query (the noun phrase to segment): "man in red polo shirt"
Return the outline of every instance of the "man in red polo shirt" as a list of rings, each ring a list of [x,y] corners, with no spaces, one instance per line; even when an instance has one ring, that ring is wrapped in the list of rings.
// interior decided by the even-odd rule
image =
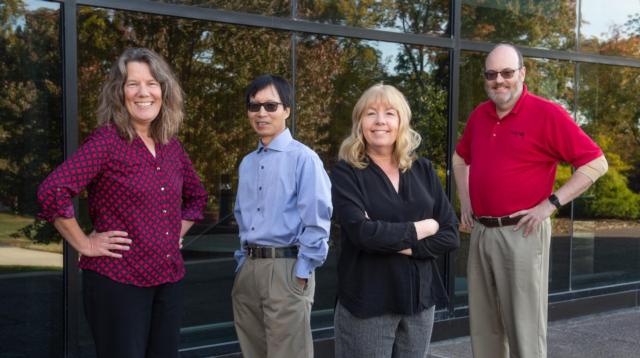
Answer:
[[[490,100],[479,105],[471,114],[453,157],[454,173],[461,205],[461,225],[472,228],[469,253],[467,278],[469,294],[470,324],[473,352],[475,358],[546,357],[549,246],[551,237],[550,216],[554,211],[580,195],[607,171],[607,163],[600,148],[577,126],[570,116],[560,105],[529,93],[524,83],[526,71],[520,52],[510,44],[500,44],[491,51],[485,61],[485,89]],[[568,162],[577,169],[569,180],[554,193],[553,186],[558,162]]]

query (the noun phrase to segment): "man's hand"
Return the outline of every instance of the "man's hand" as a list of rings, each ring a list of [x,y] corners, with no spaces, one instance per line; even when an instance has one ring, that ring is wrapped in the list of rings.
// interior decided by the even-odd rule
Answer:
[[[90,257],[105,256],[117,258],[122,258],[121,254],[113,251],[127,251],[131,248],[129,246],[133,241],[127,238],[128,234],[122,231],[109,231],[100,233],[93,231],[88,237],[82,250],[79,250],[82,255]]]
[[[473,228],[474,224],[473,213],[470,202],[471,201],[461,200],[461,215],[460,213],[462,227],[469,231]]]
[[[296,277],[296,280],[300,287],[304,290],[306,287],[307,283],[307,279],[303,279],[303,278]]]
[[[410,248],[406,249],[404,249],[400,251],[398,251],[398,253],[404,255],[408,256],[412,256],[412,249]]]
[[[514,228],[514,232],[518,230],[522,227],[525,227],[523,235],[527,237],[529,233],[543,221],[549,217],[555,210],[557,208],[546,199],[545,199],[534,207],[526,210],[522,210],[517,212],[510,215],[510,217],[523,216]]]

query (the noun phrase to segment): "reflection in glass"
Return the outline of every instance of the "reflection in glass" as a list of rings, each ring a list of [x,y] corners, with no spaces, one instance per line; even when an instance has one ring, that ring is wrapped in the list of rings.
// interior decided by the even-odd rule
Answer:
[[[598,0],[581,0],[580,45],[580,51],[609,55],[640,58],[640,1],[618,1],[614,2]]]
[[[568,0],[514,1],[516,0],[496,1],[464,0],[462,7],[462,37],[466,39],[494,42],[509,42],[523,46],[553,49],[575,49],[576,9],[576,0]]]
[[[572,257],[572,288],[578,289],[640,280],[640,179],[640,129],[637,124],[640,111],[636,96],[640,88],[640,69],[593,64],[580,64],[579,79],[578,123],[602,148],[609,163],[609,171],[585,193],[575,201],[573,252]]]
[[[570,113],[573,113],[574,87],[574,65],[568,62],[552,60],[529,58],[525,58],[526,76],[525,84],[530,92],[560,104]],[[565,291],[569,289],[569,266],[571,222],[571,207],[567,205],[552,218],[552,235],[550,257],[549,292]],[[482,76],[486,54],[470,52],[461,52],[460,99],[460,116],[458,120],[458,138],[462,135],[468,116],[475,107],[488,99],[484,89],[484,80]],[[469,244],[469,233],[461,233],[461,245],[456,257],[456,305],[463,306],[467,304],[467,284],[466,280],[467,260]],[[566,165],[560,165],[557,170],[555,188],[567,181],[571,175],[571,168]],[[456,197],[455,206],[459,211],[459,203]]]
[[[340,145],[351,129],[351,113],[356,102],[364,90],[380,81],[398,87],[408,99],[412,112],[412,125],[423,137],[423,144],[419,154],[432,159],[443,181],[446,174],[446,150],[448,83],[448,52],[434,48],[316,35],[306,35],[299,38],[296,74],[297,102],[296,137],[317,151],[329,171],[336,162]],[[323,267],[317,271],[318,278],[314,306],[313,328],[332,327],[336,288],[336,260],[339,250],[339,227],[333,226],[331,234],[329,258]]]
[[[3,356],[30,357],[63,356],[63,283],[62,270],[63,260],[61,239],[50,224],[34,221],[39,208],[36,199],[37,186],[54,166],[62,161],[62,122],[61,69],[59,31],[59,5],[40,1],[16,1],[0,4],[0,54],[0,184],[0,290],[3,304],[0,309],[0,343]]]
[[[243,156],[257,147],[257,139],[248,122],[244,101],[244,88],[255,77],[263,73],[272,72],[290,78],[291,34],[261,28],[253,28],[84,7],[80,7],[78,17],[79,110],[81,137],[85,137],[96,125],[94,115],[98,93],[112,62],[124,48],[131,46],[152,48],[166,58],[178,76],[186,95],[186,118],[180,133],[180,138],[210,196],[205,221],[196,225],[185,239],[183,253],[187,270],[185,281],[185,312],[182,331],[182,344],[185,352],[194,347],[208,347],[214,344],[235,341],[230,295],[234,277],[235,263],[232,252],[239,247],[237,228],[231,214],[235,197],[238,165]],[[210,354],[225,353],[219,350]]]
[[[285,17],[290,15],[290,0],[236,0],[232,1],[224,0],[151,0],[158,2],[209,8],[251,13],[263,15]]]
[[[298,17],[319,22],[398,32],[431,35],[445,35],[449,33],[449,16],[450,1],[446,0],[410,1],[366,1],[298,0]]]

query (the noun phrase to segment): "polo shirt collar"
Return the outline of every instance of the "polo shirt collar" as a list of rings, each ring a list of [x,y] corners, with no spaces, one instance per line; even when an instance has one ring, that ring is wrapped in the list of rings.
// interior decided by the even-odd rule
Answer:
[[[525,98],[529,96],[528,90],[526,84],[523,84],[523,89],[521,94],[518,100],[512,109],[502,120],[507,119],[505,118],[512,114],[517,115],[523,105]],[[490,104],[491,104],[488,108],[490,113],[492,117],[498,118],[497,116],[497,112],[495,103],[493,101],[489,100]]]
[[[265,149],[280,151],[286,151],[290,143],[293,139],[290,132],[288,128],[285,128],[285,130],[276,136],[266,148],[260,139],[259,141],[257,150],[259,154]]]

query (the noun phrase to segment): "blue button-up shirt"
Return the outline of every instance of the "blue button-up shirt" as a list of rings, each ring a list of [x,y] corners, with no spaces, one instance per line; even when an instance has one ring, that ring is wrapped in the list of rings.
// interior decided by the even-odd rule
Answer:
[[[297,277],[308,278],[316,267],[321,266],[327,256],[331,214],[332,210],[330,181],[318,155],[305,145],[293,139],[288,129],[284,129],[266,148],[260,141],[257,149],[249,154],[242,160],[239,170],[239,182],[234,212],[239,228],[241,247],[235,254],[239,270],[246,257],[245,244],[275,247],[298,246],[298,254],[295,271]]]

